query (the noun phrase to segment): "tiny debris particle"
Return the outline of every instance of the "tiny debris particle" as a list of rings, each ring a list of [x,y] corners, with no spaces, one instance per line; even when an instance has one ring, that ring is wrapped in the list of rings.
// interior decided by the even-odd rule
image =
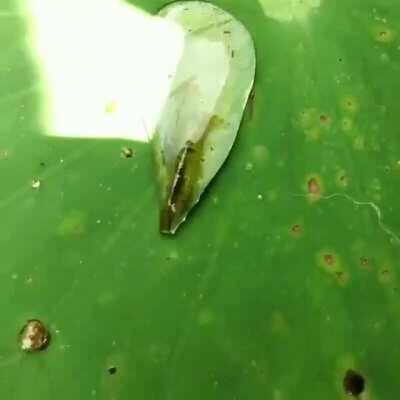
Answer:
[[[41,181],[40,180],[35,178],[36,179],[33,179],[31,183],[31,187],[34,189],[39,189],[41,185]]]
[[[365,381],[363,377],[358,373],[350,369],[350,370],[347,371],[343,380],[343,387],[346,393],[347,394],[353,396],[359,396],[365,389]]]
[[[130,158],[132,158],[134,154],[133,149],[129,147],[123,147],[121,152],[121,156],[127,159]]]
[[[36,352],[46,349],[50,341],[50,333],[46,327],[41,321],[37,320],[29,320],[26,324],[22,329],[20,333],[21,349],[27,352]]]

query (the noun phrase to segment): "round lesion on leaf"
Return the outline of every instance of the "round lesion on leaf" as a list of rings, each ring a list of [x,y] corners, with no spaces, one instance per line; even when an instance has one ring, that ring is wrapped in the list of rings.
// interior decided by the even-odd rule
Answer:
[[[329,115],[325,113],[324,113],[322,114],[321,114],[319,118],[320,120],[321,125],[324,126],[329,126],[331,122],[331,119]]]
[[[350,276],[348,272],[343,270],[341,270],[336,272],[335,273],[335,278],[337,282],[340,286],[343,286],[347,285],[350,279]]]
[[[303,226],[301,224],[297,223],[296,223],[291,226],[291,232],[294,237],[299,237],[303,235]]]
[[[343,117],[341,121],[341,126],[343,131],[346,132],[350,132],[352,130],[353,126],[353,120],[351,118],[347,117]]]
[[[308,190],[310,194],[320,194],[320,185],[317,179],[315,178],[310,178],[308,182]]]
[[[323,185],[321,179],[318,175],[314,174],[308,177],[306,181],[306,187],[309,198],[311,201],[315,201],[320,199],[323,193]]]
[[[380,283],[385,284],[393,282],[394,278],[393,268],[390,266],[387,265],[379,269],[378,274],[378,280]]]
[[[324,254],[323,258],[325,265],[329,267],[330,266],[334,266],[336,262],[334,255],[330,254]]]
[[[359,110],[359,103],[357,99],[353,96],[349,95],[350,96],[345,96],[342,100],[341,104],[343,109],[346,111],[353,113]]]
[[[317,265],[321,268],[333,278],[340,286],[344,286],[348,283],[350,279],[350,275],[342,265],[339,255],[331,249],[325,248],[317,253]]]
[[[349,180],[347,175],[345,171],[339,171],[339,173],[337,175],[337,182],[338,186],[343,187],[341,188],[345,188],[348,186],[348,182]]]
[[[325,248],[318,252],[317,257],[317,259],[318,265],[322,267],[328,271],[334,272],[335,270],[338,271],[340,270],[340,262],[339,257],[335,252],[328,248]]]
[[[369,266],[370,262],[368,257],[363,256],[361,257],[360,258],[360,265],[365,268]]]
[[[395,36],[395,31],[387,26],[383,25],[379,25],[381,26],[377,26],[374,30],[374,36],[376,41],[383,43],[387,43],[392,42]]]

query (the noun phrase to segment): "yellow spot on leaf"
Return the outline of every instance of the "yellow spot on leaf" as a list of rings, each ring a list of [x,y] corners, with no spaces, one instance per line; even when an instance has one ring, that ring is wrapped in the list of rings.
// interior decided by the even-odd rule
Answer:
[[[395,31],[392,29],[384,25],[379,25],[381,26],[377,26],[374,30],[374,36],[376,41],[383,43],[387,43],[393,41],[393,40],[395,36]]]
[[[343,98],[341,102],[341,105],[343,109],[349,112],[354,112],[358,111],[359,107],[359,103],[357,99],[353,96],[347,96]]]
[[[343,119],[342,117],[341,126],[343,131],[345,132],[349,132],[351,131],[353,127],[353,123],[352,119],[348,118],[349,117],[344,117]]]

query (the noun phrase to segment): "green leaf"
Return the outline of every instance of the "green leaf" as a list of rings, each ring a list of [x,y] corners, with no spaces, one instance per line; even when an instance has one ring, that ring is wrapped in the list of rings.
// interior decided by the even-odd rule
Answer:
[[[400,10],[397,0],[295,0],[217,0],[213,2],[240,20],[252,35],[258,56],[253,101],[249,104],[229,160],[173,240],[159,233],[153,147],[146,143],[111,137],[96,140],[97,128],[77,124],[75,139],[43,135],[44,98],[52,107],[42,82],[43,69],[32,49],[37,32],[30,29],[31,14],[18,8],[19,0],[0,0],[0,303],[2,307],[0,337],[0,399],[11,400],[142,400],[344,400],[364,389],[357,400],[397,400],[399,391],[400,338],[400,208]],[[66,79],[84,71],[84,80],[66,82],[84,116],[99,104],[99,126],[107,132],[112,114],[103,115],[108,101],[118,103],[116,115],[122,108],[119,96],[112,96],[116,77],[95,56],[102,54],[126,70],[136,72],[121,54],[143,66],[135,46],[112,52],[104,50],[139,41],[150,54],[158,41],[147,42],[148,33],[132,37],[130,29],[144,14],[150,21],[169,0],[134,0],[115,15],[108,10],[119,4],[117,0],[22,0],[22,4],[40,4],[41,15],[59,34],[45,36],[58,48],[52,66]],[[23,352],[19,334],[29,320],[43,321],[51,336],[47,349],[33,353]],[[97,102],[85,104],[100,83],[92,78],[100,69],[108,93]],[[138,100],[131,108],[133,114],[142,105]],[[130,20],[128,8],[138,17]],[[154,127],[145,119],[149,132]]]
[[[171,89],[159,122],[157,126],[154,141],[159,170],[161,199],[160,230],[164,233],[174,233],[180,224],[184,222],[189,211],[199,200],[202,193],[225,161],[234,143],[248,98],[253,84],[255,71],[255,51],[251,36],[241,23],[230,14],[208,2],[175,2],[160,11],[160,16],[177,24],[185,33],[184,48],[178,67],[172,78]]]

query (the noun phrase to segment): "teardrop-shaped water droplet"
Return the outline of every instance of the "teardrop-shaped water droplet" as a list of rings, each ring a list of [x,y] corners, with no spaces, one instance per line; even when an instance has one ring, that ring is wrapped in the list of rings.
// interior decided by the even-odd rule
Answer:
[[[161,116],[155,131],[154,142],[158,163],[161,192],[160,229],[162,233],[173,234],[181,223],[185,221],[187,214],[198,201],[204,190],[216,174],[226,159],[234,143],[248,98],[254,82],[256,60],[254,46],[251,36],[242,24],[231,15],[210,3],[193,1],[174,3],[162,9],[159,15],[180,27],[185,34],[184,49],[172,83],[171,89]]]

